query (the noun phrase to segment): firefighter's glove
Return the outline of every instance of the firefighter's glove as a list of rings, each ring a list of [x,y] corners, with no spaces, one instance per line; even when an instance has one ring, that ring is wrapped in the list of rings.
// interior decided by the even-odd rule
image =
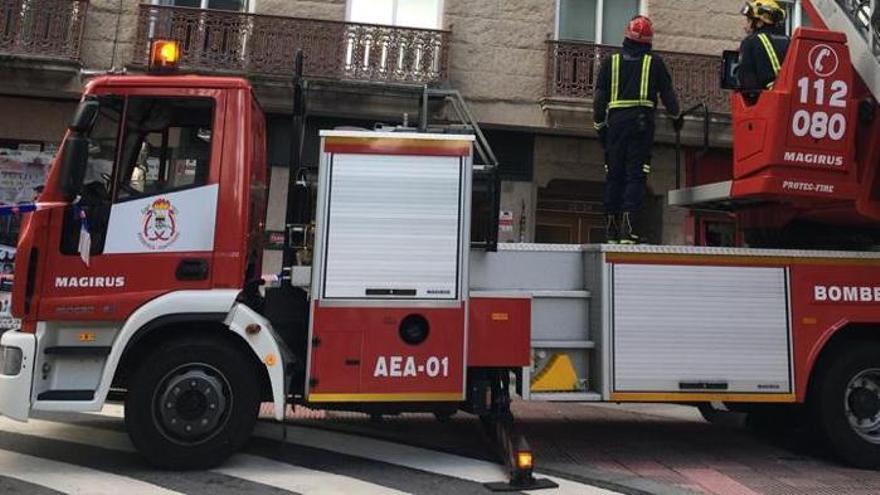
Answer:
[[[604,123],[594,123],[594,128],[597,132],[601,146],[605,149],[607,148],[607,142],[608,128],[607,124],[603,122]]]

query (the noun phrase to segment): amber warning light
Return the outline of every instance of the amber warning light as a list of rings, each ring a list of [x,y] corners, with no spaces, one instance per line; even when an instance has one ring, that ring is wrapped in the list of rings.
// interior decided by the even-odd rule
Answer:
[[[172,71],[176,69],[178,65],[180,57],[180,47],[178,41],[170,40],[153,40],[151,47],[150,66],[149,68],[151,72],[163,72]]]

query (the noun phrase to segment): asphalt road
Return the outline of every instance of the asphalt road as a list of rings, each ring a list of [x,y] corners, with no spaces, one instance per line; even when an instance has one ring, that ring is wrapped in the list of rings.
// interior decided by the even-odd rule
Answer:
[[[187,472],[159,471],[150,468],[134,450],[124,430],[119,406],[109,406],[104,413],[67,415],[45,414],[25,424],[0,417],[0,494],[73,494],[148,495],[195,494],[215,495],[256,494],[396,495],[406,493],[430,495],[437,494],[488,494],[483,482],[503,480],[504,472],[501,466],[490,462],[364,436],[312,427],[261,422],[254,437],[245,450],[215,470]],[[553,494],[606,495],[614,492],[554,476],[561,487],[541,493]]]

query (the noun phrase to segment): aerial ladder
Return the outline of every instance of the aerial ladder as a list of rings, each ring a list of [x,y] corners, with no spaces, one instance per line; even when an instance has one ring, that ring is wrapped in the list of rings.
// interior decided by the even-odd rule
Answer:
[[[876,246],[880,240],[876,223],[880,218],[880,180],[876,166],[880,159],[880,142],[876,139],[880,126],[875,116],[877,99],[880,92],[880,46],[873,21],[874,2],[819,0],[803,3],[814,28],[798,28],[794,34],[787,58],[772,89],[764,91],[753,105],[740,91],[732,94],[733,161],[729,180],[706,184],[694,184],[669,192],[669,204],[696,210],[735,212],[748,246],[772,248],[810,248],[862,250]],[[735,72],[736,54],[728,52],[725,57],[725,79]],[[727,88],[736,89],[735,82]]]

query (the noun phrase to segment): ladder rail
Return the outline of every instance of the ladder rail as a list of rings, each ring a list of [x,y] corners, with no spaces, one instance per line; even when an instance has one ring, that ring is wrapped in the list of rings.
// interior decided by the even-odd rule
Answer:
[[[877,8],[880,0],[804,0],[820,18],[828,29],[842,32],[846,35],[852,63],[856,71],[867,86],[875,99],[880,101],[880,33],[877,28],[880,27],[880,13]]]
[[[487,251],[493,251],[497,249],[500,211],[501,189],[501,182],[499,161],[475,117],[469,108],[461,93],[454,89],[448,89],[432,88],[425,86],[422,91],[419,124],[419,128],[423,133],[429,129],[429,105],[432,98],[440,99],[452,109],[452,116],[473,133],[475,137],[475,150],[484,165],[474,165],[474,171],[487,175],[488,185],[488,195],[491,206],[488,220],[486,224],[485,241],[473,241],[470,245],[474,248],[481,248]]]
[[[475,134],[477,151],[483,161],[488,165],[493,167],[497,167],[499,163],[496,156],[477,121],[465,101],[462,95],[458,90],[452,89],[442,89],[425,87],[421,99],[422,103],[420,123],[422,130],[426,130],[428,126],[428,104],[431,97],[442,97],[446,102],[450,103],[455,113],[455,117],[463,124],[471,128]]]

